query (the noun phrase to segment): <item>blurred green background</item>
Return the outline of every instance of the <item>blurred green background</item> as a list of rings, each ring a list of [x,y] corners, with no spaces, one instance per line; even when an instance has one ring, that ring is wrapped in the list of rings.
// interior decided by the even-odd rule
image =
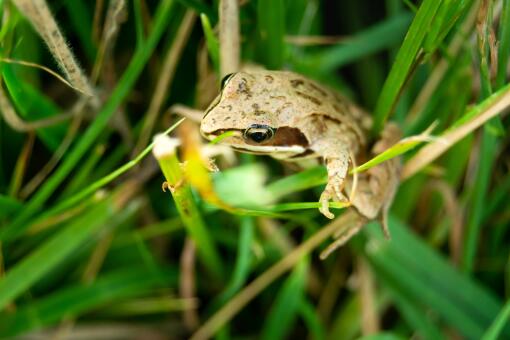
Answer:
[[[318,257],[329,241],[296,254],[295,249],[318,234],[329,222],[315,208],[297,204],[317,201],[324,184],[323,167],[298,172],[270,158],[236,154],[233,163],[227,155],[216,157],[221,172],[213,174],[214,192],[207,193],[207,174],[197,167],[191,178],[204,180],[191,186],[178,174],[181,186],[173,196],[160,189],[165,178],[148,148],[152,134],[164,131],[179,119],[171,105],[181,104],[203,110],[220,89],[218,26],[220,2],[203,0],[119,1],[51,0],[47,5],[96,96],[88,99],[45,70],[18,62],[24,61],[50,68],[76,85],[55,53],[44,44],[52,35],[39,33],[50,21],[37,9],[32,17],[20,8],[40,5],[41,1],[1,1],[0,66],[2,81],[0,132],[0,338],[115,339],[175,339],[213,335],[218,339],[403,339],[510,339],[510,195],[508,115],[499,115],[472,132],[401,184],[390,213],[391,242],[384,239],[376,222],[367,225],[360,234],[323,261]],[[440,0],[406,1],[239,0],[242,63],[292,70],[335,88],[373,113],[377,133],[388,119],[399,123],[406,136],[418,134],[436,121],[435,135],[441,135],[486,112],[492,103],[509,99],[510,1]],[[270,268],[283,259],[292,265],[272,276]],[[217,195],[227,203],[244,208],[229,210],[211,201]],[[418,147],[403,155],[404,164],[416,154]],[[247,299],[253,282],[262,284]],[[198,133],[198,124],[187,128]]]

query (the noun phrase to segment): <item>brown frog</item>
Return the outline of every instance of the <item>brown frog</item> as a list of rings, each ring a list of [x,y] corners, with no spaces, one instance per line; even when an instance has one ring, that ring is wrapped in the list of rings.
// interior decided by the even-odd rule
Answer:
[[[221,140],[221,144],[226,144],[239,151],[257,154],[264,154],[286,161],[297,161],[308,158],[321,158],[327,168],[328,182],[320,198],[321,205],[320,210],[328,219],[334,217],[327,207],[330,200],[347,201],[346,197],[352,186],[352,181],[347,181],[349,165],[360,163],[370,155],[368,135],[372,124],[371,117],[347,98],[332,90],[296,73],[285,71],[254,70],[246,72],[239,72],[228,76],[223,80],[221,92],[205,112],[201,122],[201,134],[211,140],[224,133],[231,131],[231,135]],[[384,220],[398,183],[398,160],[389,160],[359,175],[355,194],[349,198],[352,204],[362,216],[372,219],[382,216]],[[375,143],[371,150],[373,154],[381,152],[397,141],[401,135],[395,124],[388,124],[382,135],[382,139]]]

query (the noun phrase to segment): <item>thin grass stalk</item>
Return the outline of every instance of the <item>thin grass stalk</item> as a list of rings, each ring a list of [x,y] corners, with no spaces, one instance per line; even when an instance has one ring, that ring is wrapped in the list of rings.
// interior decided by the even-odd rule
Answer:
[[[446,131],[435,141],[425,146],[416,153],[404,166],[401,177],[402,179],[406,179],[412,176],[436,159],[446,151],[454,144],[479,127],[492,118],[506,111],[510,106],[510,84],[508,84],[488,98],[470,110],[450,129]]]
[[[29,20],[46,43],[53,56],[71,84],[82,92],[92,97],[91,99],[97,103],[97,99],[94,94],[94,91],[88,80],[66,42],[45,0],[13,0],[13,2],[18,8]]]
[[[196,14],[188,9],[180,25],[172,45],[167,52],[156,86],[147,111],[144,116],[145,118],[138,141],[133,151],[133,155],[137,154],[148,142],[153,129],[165,99],[169,96],[169,89],[172,83],[178,63],[188,40],[196,20]]]
[[[12,239],[19,236],[27,228],[27,223],[30,219],[43,205],[74,168],[103,131],[112,115],[116,112],[122,101],[128,94],[149,58],[168,24],[174,1],[169,0],[161,1],[157,11],[156,16],[154,21],[153,30],[148,38],[144,48],[137,50],[123,76],[107,102],[94,121],[85,132],[80,140],[68,154],[64,161],[61,165],[26,205],[22,213],[9,225],[4,228],[0,234],[0,240]]]
[[[281,260],[272,266],[253,281],[235,296],[217,312],[213,315],[191,336],[190,340],[199,340],[211,338],[215,333],[219,329],[235,316],[242,308],[279,277],[294,267],[299,261],[331,236],[341,228],[347,228],[351,220],[356,217],[356,213],[352,211],[348,211],[340,217],[325,226],[310,237]]]
[[[240,67],[240,38],[239,15],[239,7],[238,0],[220,0],[219,11],[219,25],[220,57],[220,80],[227,75],[239,71]]]
[[[163,190],[169,189],[175,203],[178,212],[184,225],[185,225],[190,236],[195,242],[200,259],[204,264],[207,269],[217,280],[222,278],[223,270],[219,254],[193,197],[190,185],[188,184],[176,154],[176,148],[179,143],[176,139],[172,139],[166,136],[157,136],[155,140],[155,146],[153,150],[153,154],[158,162],[167,182],[163,183]]]

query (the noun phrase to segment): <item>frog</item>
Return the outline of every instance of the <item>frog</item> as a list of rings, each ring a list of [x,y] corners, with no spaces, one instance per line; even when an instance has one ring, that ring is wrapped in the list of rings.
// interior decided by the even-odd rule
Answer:
[[[326,185],[319,199],[319,211],[328,218],[335,218],[329,209],[329,201],[347,202],[354,207],[361,216],[370,220],[380,217],[383,223],[385,234],[389,236],[386,225],[387,213],[398,185],[399,162],[394,159],[380,164],[360,174],[353,181],[348,175],[349,169],[371,156],[383,151],[399,140],[401,132],[394,123],[387,124],[381,135],[380,139],[371,145],[370,134],[372,123],[371,116],[347,97],[332,89],[293,71],[258,70],[241,71],[228,75],[222,80],[221,91],[205,111],[200,124],[200,132],[207,140],[213,140],[222,135],[221,143],[241,152],[270,156],[283,161],[298,162],[309,159],[319,160],[325,165],[328,177]]]

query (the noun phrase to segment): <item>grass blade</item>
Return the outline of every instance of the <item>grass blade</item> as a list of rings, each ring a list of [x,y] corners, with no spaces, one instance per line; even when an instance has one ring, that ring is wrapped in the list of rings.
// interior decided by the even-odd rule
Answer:
[[[4,277],[0,280],[0,310],[29,288],[48,272],[54,268],[70,254],[74,251],[99,230],[104,227],[106,221],[114,215],[117,209],[113,205],[114,201],[110,198],[99,203],[43,244],[17,265],[8,271]]]
[[[411,24],[391,70],[386,80],[376,105],[374,116],[375,116],[373,129],[374,133],[378,133],[382,128],[388,117],[395,106],[396,102],[405,82],[409,75],[415,62],[425,37],[434,19],[436,12],[444,1],[430,0],[424,0],[421,4],[416,15]]]
[[[298,315],[300,303],[304,296],[304,290],[306,282],[306,276],[308,264],[308,260],[304,257],[296,266],[289,276],[285,281],[276,296],[273,304],[268,314],[263,328],[261,331],[261,338],[266,339],[282,339],[287,337],[290,330]]]
[[[258,27],[260,42],[259,46],[260,58],[264,65],[269,69],[280,69],[283,65],[285,47],[284,43],[285,25],[284,19],[285,17],[285,9],[283,0],[259,0],[257,5]]]
[[[142,267],[132,267],[119,270],[99,278],[92,283],[88,284],[83,283],[63,289],[55,293],[25,305],[19,306],[15,313],[4,312],[0,314],[0,333],[2,337],[9,337],[24,332],[28,332],[57,322],[62,319],[71,316],[77,316],[101,307],[105,304],[144,294],[152,289],[166,287],[169,283],[176,280],[176,273],[169,271],[155,272]],[[141,276],[145,279],[140,280]]]
[[[17,217],[12,223],[2,230],[0,234],[0,240],[4,241],[11,240],[23,233],[27,226],[26,222],[40,209],[46,201],[69,174],[103,131],[107,124],[110,118],[120,105],[123,99],[127,96],[148,60],[168,23],[173,6],[173,1],[169,0],[165,0],[159,4],[154,22],[153,29],[144,47],[137,50],[130,63],[108,101],[84,134],[80,140],[68,154],[54,174],[50,177],[27,204],[25,209]]]

